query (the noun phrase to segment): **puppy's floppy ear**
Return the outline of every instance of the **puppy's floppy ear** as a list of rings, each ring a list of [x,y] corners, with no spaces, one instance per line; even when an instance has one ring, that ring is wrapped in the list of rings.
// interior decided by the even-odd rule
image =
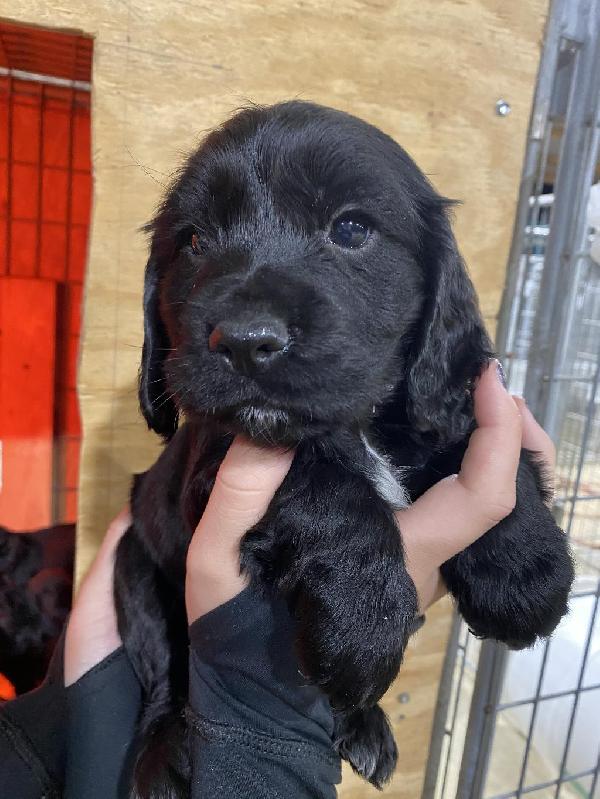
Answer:
[[[139,378],[139,396],[140,406],[149,428],[153,430],[168,440],[177,431],[178,419],[178,411],[169,394],[164,372],[164,362],[171,345],[166,328],[160,315],[159,298],[160,270],[154,246],[146,266],[143,303],[144,311],[144,338]]]
[[[481,318],[475,291],[457,247],[448,216],[448,208],[452,202],[436,196],[427,202],[427,207],[422,209],[423,235],[421,246],[421,256],[427,295],[423,312],[422,326],[409,363],[407,391],[407,411],[412,422],[420,431],[436,433],[440,441],[457,441],[466,435],[472,423],[472,407],[469,390],[472,383],[492,355],[492,346]]]

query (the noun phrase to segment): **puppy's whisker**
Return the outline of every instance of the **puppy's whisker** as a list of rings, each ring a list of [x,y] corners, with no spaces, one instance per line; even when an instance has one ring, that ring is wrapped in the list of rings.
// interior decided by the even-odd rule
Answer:
[[[154,399],[153,406],[154,408],[154,403],[162,399],[165,395],[169,394],[170,388],[167,388],[162,392]],[[156,407],[158,408],[162,407],[163,404],[167,401],[173,397],[176,392],[172,392],[170,396],[168,396],[166,400],[158,406]]]
[[[166,404],[169,400],[173,399],[177,396],[177,392],[173,392],[162,401],[159,406],[154,407],[154,410],[158,410]]]

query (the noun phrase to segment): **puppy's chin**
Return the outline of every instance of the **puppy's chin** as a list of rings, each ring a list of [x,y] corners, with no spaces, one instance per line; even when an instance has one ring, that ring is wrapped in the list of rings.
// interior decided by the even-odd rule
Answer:
[[[302,440],[322,435],[330,430],[335,426],[325,422],[302,416],[295,412],[281,408],[263,407],[259,405],[246,404],[240,407],[223,409],[216,408],[201,415],[210,423],[216,423],[223,429],[230,433],[237,434],[241,433],[259,443],[274,446],[294,447]]]
[[[263,408],[252,406],[246,406],[235,411],[235,421],[246,435],[255,440],[268,443],[288,445],[297,443],[302,437],[302,432],[286,410],[278,409]]]

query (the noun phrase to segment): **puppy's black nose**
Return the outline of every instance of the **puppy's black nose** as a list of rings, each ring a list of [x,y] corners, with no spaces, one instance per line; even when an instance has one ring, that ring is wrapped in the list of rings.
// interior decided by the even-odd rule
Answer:
[[[267,369],[286,352],[289,345],[289,334],[286,326],[279,320],[253,322],[221,322],[211,331],[208,342],[210,350],[224,356],[231,364],[235,370],[243,374],[250,375]]]

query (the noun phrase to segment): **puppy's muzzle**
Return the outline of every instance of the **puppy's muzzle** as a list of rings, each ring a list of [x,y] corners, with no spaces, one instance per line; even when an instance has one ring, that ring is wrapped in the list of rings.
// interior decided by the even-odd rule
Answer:
[[[287,327],[280,319],[268,319],[249,322],[239,321],[222,321],[213,328],[208,339],[209,350],[227,361],[234,370],[246,376],[252,376],[270,369],[289,349],[290,339]]]

